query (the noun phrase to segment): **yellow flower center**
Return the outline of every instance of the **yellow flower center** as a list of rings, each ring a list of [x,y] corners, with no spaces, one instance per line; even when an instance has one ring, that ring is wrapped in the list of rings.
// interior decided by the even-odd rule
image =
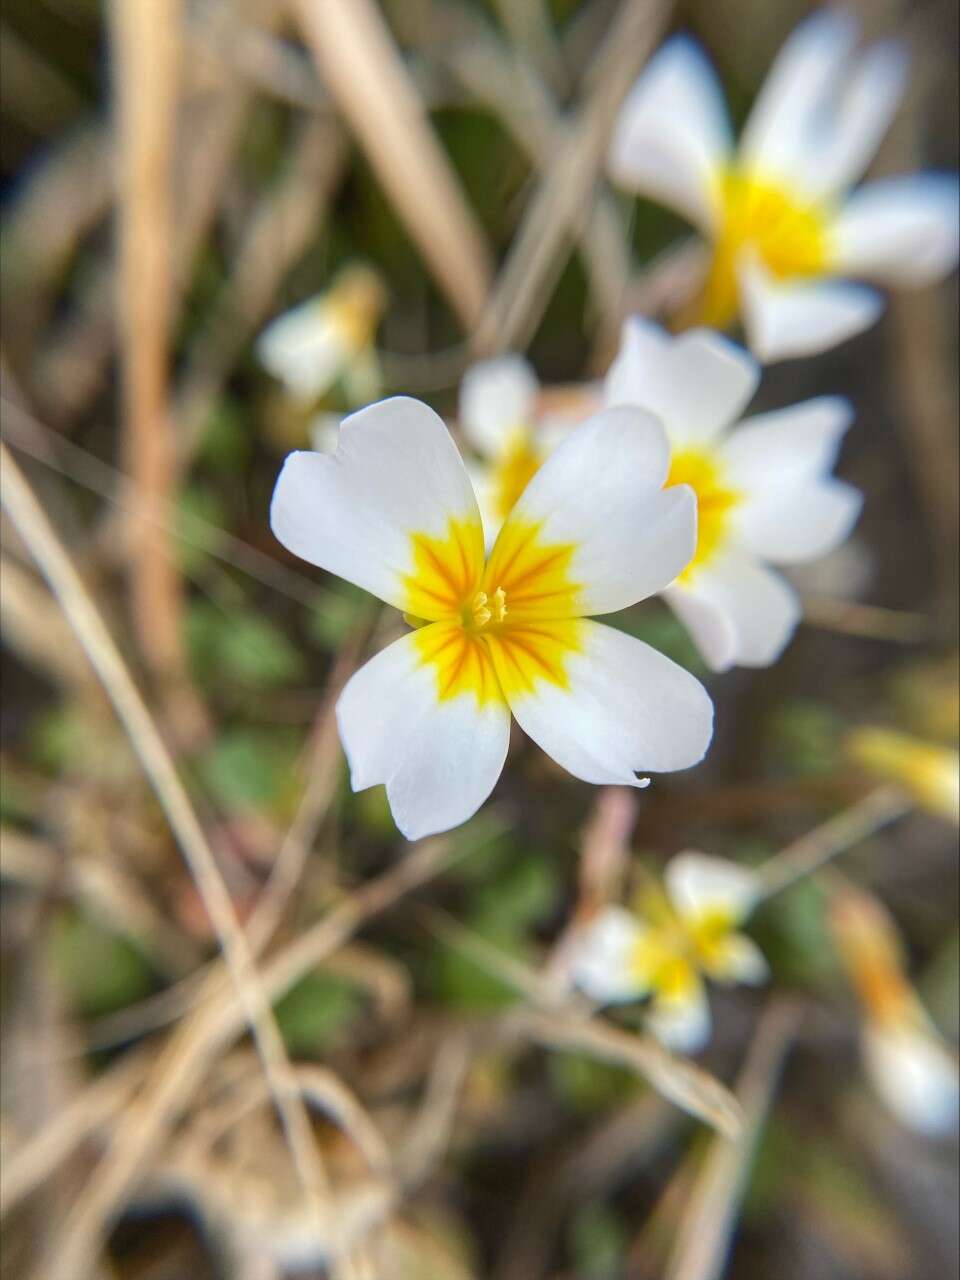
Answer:
[[[828,212],[824,207],[800,199],[777,183],[732,170],[721,179],[718,195],[720,209],[719,229],[699,317],[701,323],[721,328],[727,327],[735,318],[738,308],[737,268],[745,250],[752,249],[767,269],[778,279],[807,278],[823,274],[829,258]]]
[[[484,562],[483,535],[479,522],[451,518],[442,537],[417,532],[411,537],[412,571],[404,577],[407,616],[431,623],[417,628],[415,641],[422,661],[435,667],[438,698],[446,699],[470,692],[480,704],[530,693],[543,681],[567,688],[567,662],[581,647],[581,624],[576,616],[579,585],[569,576],[575,546],[545,543],[539,526],[512,519],[504,526],[488,560]]]
[[[695,991],[698,971],[715,976],[723,972],[730,945],[738,921],[730,911],[719,906],[704,910],[695,916],[681,916],[658,884],[648,884],[638,899],[639,913],[648,926],[637,941],[630,959],[631,972],[659,998],[670,1001],[682,1001]]]
[[[697,500],[697,542],[694,556],[678,580],[685,583],[721,549],[729,533],[732,512],[740,500],[740,496],[727,482],[721,465],[714,455],[703,449],[692,448],[678,451],[672,457],[666,486],[686,484],[694,490]]]
[[[541,465],[542,457],[534,445],[528,430],[518,428],[493,468],[493,504],[498,520],[505,520],[513,509],[528,483]]]

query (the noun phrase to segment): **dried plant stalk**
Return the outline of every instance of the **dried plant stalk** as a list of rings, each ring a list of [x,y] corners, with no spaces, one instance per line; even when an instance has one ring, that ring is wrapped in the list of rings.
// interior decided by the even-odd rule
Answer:
[[[238,922],[226,885],[186,792],[159,733],[101,617],[16,463],[1,444],[2,468],[1,503],[37,561],[109,695],[160,802],[193,875],[215,930],[239,998],[238,1013],[251,1026],[287,1135],[297,1169],[307,1193],[315,1197],[323,1183],[322,1168],[283,1042],[257,975],[250,946]],[[48,1275],[66,1277],[82,1270],[94,1253],[103,1218],[94,1193],[79,1201],[50,1255]],[[106,1194],[106,1205],[112,1205],[112,1194]]]
[[[489,253],[481,230],[462,194],[459,182],[427,119],[424,107],[377,7],[371,0],[297,0],[296,8],[306,38],[327,87],[351,127],[442,291],[467,330],[477,321],[486,302],[490,278]]]
[[[776,1087],[782,1063],[797,1030],[800,1011],[786,1000],[770,1004],[759,1026],[738,1083],[737,1096],[743,1112],[743,1129],[735,1141],[720,1137],[714,1138],[684,1213],[666,1275],[668,1280],[720,1280],[724,1270],[748,1172]]]
[[[182,18],[180,0],[114,0],[111,9],[116,86],[118,172],[120,348],[123,366],[123,406],[127,459],[145,518],[134,522],[130,588],[136,633],[145,658],[156,675],[166,680],[183,674],[180,586],[171,544],[159,519],[175,487],[175,450],[167,396],[173,272],[171,198],[179,34]]]

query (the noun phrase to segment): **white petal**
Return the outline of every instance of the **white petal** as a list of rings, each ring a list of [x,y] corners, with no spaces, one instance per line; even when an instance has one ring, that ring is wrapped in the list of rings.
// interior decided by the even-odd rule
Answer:
[[[655,55],[623,103],[614,130],[609,157],[611,174],[624,186],[660,200],[708,231],[715,224],[717,213],[717,180],[728,159],[731,147],[731,133],[724,100],[713,69],[698,46],[686,37],[674,37]]]
[[[634,317],[625,323],[621,350],[608,375],[606,390],[608,404],[634,404],[648,410],[661,420],[673,447],[708,441],[736,420],[754,393],[760,377],[760,367],[750,354],[714,331],[703,329],[689,330],[673,339],[663,331],[659,338],[650,322]]]
[[[843,207],[833,227],[835,268],[844,274],[886,284],[921,285],[937,281],[957,266],[960,217],[957,175],[919,174],[885,179],[867,184],[852,195]]]
[[[774,476],[765,492],[761,489],[736,509],[738,541],[750,551],[769,562],[787,564],[803,562],[827,553],[846,539],[856,522],[862,506],[863,495],[853,486],[831,478],[817,479],[782,486]]]
[[[860,178],[875,154],[898,106],[904,89],[907,68],[905,52],[899,44],[891,41],[874,45],[859,58],[843,81],[839,99],[812,141],[810,161],[805,167],[810,180],[805,184],[811,192],[827,194],[846,188]]]
[[[509,742],[510,715],[504,702],[496,698],[480,706],[471,693],[438,700],[436,670],[421,660],[414,632],[394,642],[374,657],[349,680],[337,704],[338,728],[350,767],[352,789],[357,791],[383,783],[397,827],[410,840],[453,828],[468,819],[488,797],[502,771]]]
[[[676,583],[662,594],[687,627],[706,661],[714,670],[721,671],[733,666],[762,667],[774,662],[789,641],[801,616],[800,602],[792,587],[779,575],[745,554],[731,551],[715,558],[698,570],[690,583]]]
[[[401,609],[407,608],[403,579],[412,567],[411,535],[417,531],[440,537],[447,529],[450,517],[481,523],[475,498],[459,452],[442,420],[425,405],[408,397],[396,397],[365,408],[343,420],[335,454],[297,452],[288,456],[278,479],[271,504],[271,527],[278,540],[294,554],[369,591]]]
[[[619,610],[660,591],[679,574],[694,554],[696,530],[695,498],[691,489],[681,485],[662,490],[669,466],[669,448],[662,428],[653,417],[639,409],[624,407],[605,410],[573,430],[533,477],[505,525],[502,537],[509,542],[509,527],[540,526],[539,542],[574,547],[569,573],[579,587],[572,616],[594,615]]]
[[[258,357],[266,369],[283,383],[292,396],[309,403],[323,394],[338,375],[341,368],[350,355],[343,327],[336,322],[335,312],[322,297],[308,300],[271,322],[262,332],[256,345]]]
[[[608,371],[603,384],[603,399],[608,407],[624,404],[638,404],[642,402],[652,371],[656,369],[673,342],[671,334],[660,325],[640,315],[627,317],[622,326],[620,348]]]
[[[757,899],[758,889],[755,873],[743,865],[695,851],[685,851],[672,858],[665,869],[664,882],[672,903],[680,916],[688,920],[695,920],[711,912],[723,912],[734,922],[742,921],[751,911]]]
[[[695,1053],[705,1045],[709,1039],[711,1030],[711,1019],[707,995],[702,983],[697,981],[688,994],[681,998],[655,999],[647,1016],[646,1023],[650,1031],[667,1046],[680,1053]]]
[[[707,665],[715,672],[724,672],[737,665],[739,653],[739,634],[731,613],[721,608],[707,595],[702,596],[694,590],[684,586],[672,586],[662,596],[686,628]]]
[[[839,396],[822,396],[787,408],[753,416],[747,419],[726,438],[720,447],[725,476],[735,490],[751,493],[771,482],[789,484],[828,473],[834,465],[841,441],[853,418],[853,407],[849,401]]]
[[[578,624],[580,649],[566,658],[566,687],[542,680],[533,691],[513,692],[503,679],[513,713],[522,728],[545,752],[576,777],[595,784],[646,785],[635,778],[638,771],[671,771],[690,767],[702,759],[712,735],[713,708],[707,692],[690,673],[640,641],[604,625],[585,620]]]
[[[770,978],[770,970],[764,955],[754,941],[742,933],[733,933],[724,940],[719,949],[719,953],[708,968],[709,976],[719,982],[728,983],[741,983],[749,985],[761,985]]]
[[[570,957],[570,968],[573,981],[592,999],[601,1003],[616,1003],[634,1000],[645,994],[648,987],[632,962],[634,952],[645,930],[635,916],[621,907],[607,907],[573,939]]]
[[[806,158],[817,120],[837,86],[857,39],[857,26],[850,16],[833,10],[821,10],[797,26],[779,53],[756,100],[742,135],[740,149],[743,166],[752,171],[796,179],[798,167]]]
[[[743,318],[751,350],[765,362],[815,354],[829,349],[870,327],[883,311],[883,299],[876,291],[868,287],[843,281],[824,280],[780,283],[754,259],[743,265],[739,274]]]
[[[945,1136],[956,1131],[958,1123],[958,1076],[956,1056],[941,1042],[932,1029],[908,1026],[888,1026],[869,1022],[864,1029],[863,1044],[865,1066],[871,1082],[881,1098],[903,1124],[928,1136]]]
[[[518,427],[529,426],[533,413],[534,402],[539,389],[537,378],[529,363],[522,356],[510,354],[478,363],[467,370],[460,384],[459,419],[468,438],[476,450],[489,457],[496,457]]]
[[[464,462],[474,491],[483,524],[485,548],[488,554],[492,548],[503,522],[498,510],[496,486],[493,467],[484,461],[471,459]]]

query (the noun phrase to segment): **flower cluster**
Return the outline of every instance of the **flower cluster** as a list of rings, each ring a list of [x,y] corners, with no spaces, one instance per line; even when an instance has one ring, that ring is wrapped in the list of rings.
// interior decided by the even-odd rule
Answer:
[[[739,928],[755,905],[759,890],[751,871],[727,860],[692,851],[676,855],[665,868],[663,887],[651,885],[640,896],[638,914],[613,906],[600,911],[575,940],[570,959],[571,976],[590,997],[601,1003],[617,1003],[652,997],[647,1024],[667,1045],[687,1053],[701,1048],[710,1034],[710,1016],[702,975],[721,983],[759,983],[768,976],[767,964],[758,948]]]
[[[625,322],[619,351],[602,381],[552,402],[522,355],[504,355],[468,369],[460,389],[458,428],[473,455],[465,463],[448,426],[426,405],[403,396],[371,404],[344,419],[322,418],[323,451],[290,454],[277,481],[270,515],[274,534],[294,554],[367,590],[397,610],[410,627],[349,679],[336,710],[354,790],[383,784],[398,828],[410,839],[449,829],[469,818],[489,796],[507,760],[512,720],[574,778],[600,785],[646,786],[640,772],[684,770],[700,762],[711,740],[713,711],[708,693],[691,674],[639,640],[594,620],[659,594],[685,625],[710,670],[768,666],[780,656],[802,618],[801,598],[782,569],[824,556],[845,541],[861,512],[861,492],[831,474],[854,408],[836,394],[749,414],[765,362],[819,352],[868,327],[882,310],[875,284],[922,284],[944,275],[957,261],[957,181],[947,174],[889,178],[855,188],[889,123],[903,86],[900,49],[882,44],[855,56],[856,26],[843,14],[825,10],[801,24],[778,57],[736,148],[714,73],[691,40],[675,37],[654,57],[623,105],[611,144],[610,168],[621,184],[679,209],[710,241],[710,259],[696,303],[677,316],[678,334],[636,315]],[[704,980],[757,983],[767,977],[766,961],[741,927],[760,896],[754,873],[722,859],[687,851],[668,863],[662,886],[648,887],[633,910],[602,907],[574,937],[570,975],[585,993],[600,1004],[649,998],[648,1024],[667,1044],[685,1052],[701,1047],[711,1026]],[[373,336],[384,299],[379,281],[363,268],[344,275],[329,295],[276,320],[261,338],[260,357],[297,398],[315,403],[338,376],[352,382],[375,365]],[[908,1046],[931,1035],[875,916],[847,900],[833,915],[839,944],[867,1010],[868,1062],[906,1065]],[[863,730],[848,745],[859,765],[900,781],[938,812],[957,816],[956,766],[880,730]],[[911,1071],[925,1081],[943,1065],[939,1047]],[[741,321],[746,348],[719,332]]]

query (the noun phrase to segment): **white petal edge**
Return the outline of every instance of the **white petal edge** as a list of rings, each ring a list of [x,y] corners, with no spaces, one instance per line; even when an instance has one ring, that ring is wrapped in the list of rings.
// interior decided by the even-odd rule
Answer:
[[[718,215],[718,178],[728,162],[733,142],[725,104],[715,72],[697,43],[681,35],[668,41],[650,62],[623,102],[615,125],[609,152],[609,166],[613,179],[625,187],[658,200],[675,209],[706,231],[713,229]]]
[[[790,640],[803,612],[797,594],[784,578],[746,553],[732,551],[715,558],[698,570],[690,583],[674,583],[662,596],[684,623],[708,665],[715,671],[724,671],[734,666],[763,667],[773,664]]]
[[[713,707],[705,688],[691,674],[643,642],[604,625],[586,620],[580,623],[583,649],[567,659],[568,689],[542,681],[533,692],[510,696],[511,709],[520,726],[551,758],[576,777],[589,783],[637,786],[647,785],[635,775],[642,771],[673,771],[691,767],[701,761],[712,737]]]
[[[359,586],[401,609],[406,607],[403,579],[412,567],[411,533],[444,534],[450,517],[480,521],[475,496],[459,453],[443,421],[426,405],[406,397],[395,397],[370,406],[343,420],[334,454],[294,452],[285,460],[272,497],[270,520],[274,535],[293,554]]]
[[[857,25],[850,15],[831,10],[821,10],[798,25],[780,50],[755,102],[741,137],[740,148],[741,164],[749,170],[796,180],[799,166],[809,153],[810,138],[815,135],[815,123],[835,91],[857,40]]]
[[[743,933],[732,933],[722,945],[718,963],[711,964],[708,971],[711,978],[718,982],[728,984],[740,983],[754,986],[764,984],[770,977],[769,966],[761,950],[753,940]]]
[[[842,439],[853,420],[853,407],[849,401],[840,396],[822,396],[786,408],[752,416],[735,428],[719,447],[725,475],[734,489],[751,494],[769,485],[788,485],[828,473],[834,465]]]
[[[698,977],[689,997],[667,1000],[660,997],[654,999],[646,1018],[647,1027],[664,1045],[677,1052],[687,1054],[695,1053],[705,1046],[711,1035],[711,1017],[706,989]]]
[[[882,1100],[901,1123],[929,1138],[946,1136],[956,1132],[958,1125],[958,1073],[956,1056],[933,1031],[922,1026],[889,1026],[870,1022],[865,1025],[863,1035],[864,1065],[871,1083]]]
[[[350,766],[351,786],[355,792],[383,783],[396,825],[409,841],[450,829],[469,819],[488,797],[501,773],[509,746],[510,718],[506,705],[499,701],[479,707],[471,693],[438,701],[434,668],[420,660],[413,633],[390,644],[350,678],[337,703],[336,714],[341,740]]]
[[[890,285],[927,285],[944,277],[956,267],[960,250],[960,190],[957,175],[929,173],[889,178],[866,184],[850,197],[841,210],[832,228],[834,268],[842,274]]]
[[[883,297],[872,288],[844,281],[826,280],[781,282],[774,279],[755,258],[742,264],[739,274],[742,314],[750,348],[765,363],[817,354],[836,346],[870,327],[879,317],[883,309]]]
[[[571,977],[576,985],[593,1000],[599,1003],[624,1003],[640,998],[648,991],[648,985],[639,977],[631,958],[646,929],[640,921],[623,907],[611,906],[602,910],[573,940],[569,961]]]
[[[735,922],[743,921],[750,912],[758,898],[758,887],[755,873],[746,867],[726,859],[691,850],[675,855],[664,870],[664,883],[672,903],[681,918],[693,921],[712,911],[723,911]]]
[[[846,189],[861,177],[876,153],[900,102],[906,82],[907,60],[904,48],[896,41],[885,41],[869,47],[855,62],[843,81],[837,102],[830,105],[820,127],[809,140],[811,145],[804,166],[807,190],[814,194],[830,195]]]
[[[637,316],[625,322],[621,350],[608,375],[606,390],[607,404],[634,404],[654,414],[661,421],[674,448],[704,443],[716,437],[739,417],[756,390],[760,377],[760,366],[747,351],[710,329],[691,329],[674,338]]]
[[[256,344],[257,356],[265,368],[282,383],[291,395],[307,404],[322,395],[336,378],[350,354],[342,328],[337,322],[333,310],[319,297],[304,302],[273,320],[260,334]]]
[[[859,516],[863,501],[863,494],[853,486],[832,478],[822,478],[781,486],[773,479],[765,492],[761,489],[736,509],[737,541],[759,558],[778,564],[797,564],[814,559],[836,548],[849,536]]]
[[[540,539],[543,544],[572,544],[576,549],[568,572],[580,586],[575,607],[578,615],[597,615],[625,608],[660,591],[690,562],[696,545],[696,499],[687,486],[661,487],[668,473],[669,447],[663,429],[654,417],[640,409],[624,406],[604,411],[572,430],[531,480],[508,519],[541,526]]]
[[[528,361],[520,355],[508,354],[480,362],[467,369],[461,381],[459,400],[459,419],[465,434],[473,447],[488,458],[496,458],[517,428],[530,425],[539,388],[537,377]]]

